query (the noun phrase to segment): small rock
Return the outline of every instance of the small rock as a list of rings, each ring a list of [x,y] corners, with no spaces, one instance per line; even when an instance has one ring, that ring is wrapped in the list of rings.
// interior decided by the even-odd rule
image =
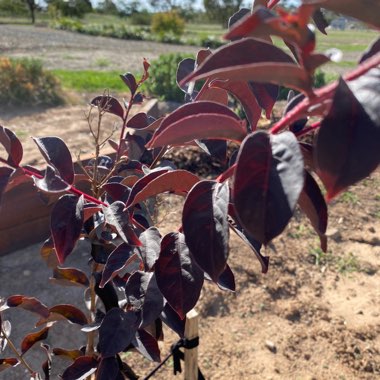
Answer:
[[[373,233],[377,232],[376,231],[374,227],[370,227],[368,230],[369,232]]]
[[[326,236],[334,240],[335,241],[340,241],[341,239],[341,234],[338,229],[334,228],[329,228],[326,232]]]
[[[277,348],[274,342],[270,341],[271,340],[266,340],[265,343],[266,348],[273,353],[277,353]]]
[[[362,310],[359,310],[357,313],[357,314],[362,315],[364,314]]]
[[[304,356],[305,360],[310,360],[311,356],[310,354],[305,354]]]

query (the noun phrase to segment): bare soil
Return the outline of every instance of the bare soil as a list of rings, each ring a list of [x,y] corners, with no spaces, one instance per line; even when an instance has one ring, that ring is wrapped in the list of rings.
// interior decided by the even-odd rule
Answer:
[[[335,380],[377,379],[380,375],[380,174],[377,170],[373,175],[330,203],[328,254],[323,254],[319,249],[319,241],[308,220],[297,211],[289,227],[265,252],[270,258],[270,268],[267,274],[261,274],[259,265],[254,256],[235,235],[231,238],[229,264],[236,275],[236,293],[224,292],[211,283],[207,283],[196,308],[200,315],[199,365],[206,379],[278,379]],[[58,135],[67,140],[74,153],[79,151],[91,153],[87,124],[83,117],[86,107],[82,105],[48,110],[28,110],[21,113],[1,110],[0,123],[17,131],[26,142],[29,135]],[[49,272],[39,260],[38,245],[0,258],[0,296],[5,297],[14,293],[34,295],[50,306],[57,303],[72,302],[74,298],[81,302],[81,293],[71,289],[65,290],[58,297],[48,280]],[[159,227],[162,234],[175,230],[179,227],[182,200],[176,197],[162,197],[160,204]],[[14,322],[12,335],[18,345],[31,322],[28,313],[15,310],[6,315]],[[72,36],[68,43],[74,44],[88,38],[80,35],[42,30],[37,32],[52,36],[52,43],[41,44],[40,49],[54,66],[54,35]],[[85,343],[85,335],[69,326],[75,335],[74,340],[61,333],[60,327],[53,327],[54,335],[49,344],[59,339],[61,347],[72,348]],[[131,353],[125,357],[139,375],[144,376],[155,366],[137,354]],[[176,379],[172,374],[172,360],[153,377],[160,380]],[[8,370],[0,374],[1,380],[14,380],[26,378],[20,367],[17,371]],[[30,164],[41,164],[38,152],[31,142],[25,150]],[[165,341],[162,345],[162,358],[167,354],[171,344],[179,338],[165,329]],[[86,262],[86,247],[80,246],[67,265],[77,265],[77,261]],[[32,362],[38,359],[37,346],[26,355]],[[94,39],[89,37],[86,54],[91,57]],[[181,159],[203,161],[192,152]],[[0,26],[0,37],[4,28],[14,28],[9,26]],[[117,121],[109,119],[109,129]],[[125,41],[111,41],[117,45]],[[134,51],[140,58],[143,53]],[[112,42],[106,41],[104,49]],[[125,60],[129,62],[127,49]],[[30,39],[29,32],[23,35]]]

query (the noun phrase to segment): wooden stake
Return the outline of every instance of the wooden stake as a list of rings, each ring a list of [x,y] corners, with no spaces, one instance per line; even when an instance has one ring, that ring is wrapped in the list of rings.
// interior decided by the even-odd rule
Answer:
[[[185,369],[184,374],[184,380],[198,380],[198,347],[190,349],[185,349],[184,352]],[[185,339],[191,340],[198,337],[198,313],[193,309],[186,314],[185,334]]]

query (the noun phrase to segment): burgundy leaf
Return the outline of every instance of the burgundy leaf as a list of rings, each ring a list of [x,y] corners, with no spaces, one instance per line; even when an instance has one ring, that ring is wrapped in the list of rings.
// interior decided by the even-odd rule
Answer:
[[[139,238],[142,243],[142,245],[139,250],[146,272],[152,271],[156,261],[158,259],[160,252],[161,235],[156,227],[151,227],[140,234]]]
[[[236,288],[235,279],[234,275],[231,269],[227,263],[224,271],[223,271],[219,277],[217,284],[221,290],[228,290],[234,292],[235,292]]]
[[[142,188],[142,181],[135,184],[135,185],[132,189],[131,194],[127,202],[126,207],[130,207],[145,200],[150,197],[166,192],[168,192],[184,196],[191,189],[193,185],[199,181],[198,177],[190,172],[185,170],[175,170],[166,172],[158,176],[154,176],[150,182],[144,181],[145,186]]]
[[[363,54],[360,59],[359,62],[359,64],[363,63],[366,60],[370,58],[376,54],[380,52],[380,38],[379,38],[373,42]]]
[[[74,169],[72,160],[70,152],[63,140],[58,137],[51,137],[33,138],[41,153],[47,162],[47,163],[51,165],[58,171],[61,178],[66,182],[71,185],[74,181]]]
[[[125,312],[121,309],[117,308],[113,308],[106,314],[101,324],[99,331],[99,349],[103,358],[114,356],[129,346],[137,330],[137,328],[140,322],[136,314],[132,312]]]
[[[179,62],[176,75],[176,80],[178,85],[181,89],[183,92],[187,93],[189,89],[189,85],[187,84],[180,86],[179,84],[182,80],[183,79],[193,71],[195,67],[195,60],[192,58],[186,58]]]
[[[311,89],[311,80],[307,72],[302,68],[295,64],[291,57],[280,49],[269,43],[251,38],[247,38],[229,44],[220,48],[191,74],[183,80],[183,83],[191,81],[205,78],[222,80],[227,79],[235,81],[252,81],[262,83],[269,83],[279,84],[309,93]]]
[[[91,356],[81,356],[75,360],[73,364],[68,367],[61,376],[62,380],[83,380],[87,378],[96,371],[98,364],[97,360]]]
[[[10,307],[17,307],[34,313],[44,318],[47,318],[49,314],[49,309],[37,299],[33,297],[29,297],[21,295],[14,295],[7,298],[6,304],[2,308],[2,309]]]
[[[59,264],[55,249],[54,250],[54,245],[53,241],[51,237],[49,237],[43,244],[40,251],[40,254],[42,258],[45,262],[48,267],[53,269],[57,267]]]
[[[211,140],[205,140],[197,141],[197,143],[201,148],[202,149],[214,159],[219,161],[224,164],[226,164],[227,160],[227,142],[222,140],[215,140],[209,139]]]
[[[21,142],[13,132],[7,128],[0,126],[0,143],[4,148],[8,154],[8,156],[6,160],[9,165],[13,167],[18,167],[22,159],[23,155],[23,148]]]
[[[54,348],[53,350],[53,354],[57,356],[63,356],[69,359],[74,361],[78,358],[82,356],[83,356],[83,352],[79,350],[69,350],[61,348]]]
[[[336,13],[341,13],[347,15],[365,22],[374,26],[380,29],[380,19],[378,16],[380,13],[380,3],[376,1],[370,0],[363,0],[359,1],[355,0],[303,0],[304,4],[316,5],[331,10]]]
[[[181,338],[184,337],[186,318],[185,319],[181,319],[177,313],[167,302],[162,313],[161,314],[161,318],[164,323],[171,329],[178,334]]]
[[[146,113],[142,112],[140,113],[138,113],[131,118],[127,123],[127,127],[129,128],[136,129],[143,129],[147,127],[151,122],[150,118],[149,117]]]
[[[326,230],[327,226],[328,218],[327,206],[321,191],[317,183],[311,175],[311,174],[305,171],[305,180],[304,187],[301,193],[298,201],[300,206],[302,210],[306,215],[309,219],[313,227],[320,237],[321,243],[321,248],[325,253],[327,250],[327,243],[325,235]]]
[[[241,8],[229,18],[228,23],[228,28],[230,29],[231,27],[242,19],[247,15],[251,13],[251,10],[246,8]],[[254,3],[255,6],[258,4]]]
[[[79,309],[71,305],[67,304],[59,304],[61,305],[56,305],[52,307],[48,310],[52,313],[58,314],[62,316],[68,320],[70,322],[74,324],[85,325],[88,323],[87,318],[83,312]]]
[[[208,87],[200,92],[196,97],[197,101],[205,101],[214,102],[227,106],[229,101],[228,96],[228,92],[225,90],[220,88],[214,87]],[[212,83],[209,84],[212,85]]]
[[[111,252],[108,258],[102,273],[102,278],[99,286],[102,288],[120,272],[125,269],[129,264],[128,260],[132,257],[134,252],[134,248],[128,244],[122,242],[115,250]]]
[[[11,367],[15,367],[20,363],[18,359],[14,358],[0,358],[0,372],[1,372]]]
[[[122,201],[116,201],[107,207],[103,207],[103,211],[106,219],[106,223],[115,228],[120,237],[125,243],[136,246],[141,246],[141,243],[138,238],[134,231],[133,227],[131,223],[131,219],[128,212],[124,211],[125,205]]]
[[[5,167],[0,167],[0,202],[1,204],[1,199],[3,194],[14,171],[13,169]]]
[[[228,245],[229,235],[229,227],[227,219],[229,194],[228,184],[222,184],[212,181],[204,180],[196,184],[189,193],[186,199],[183,210],[182,221],[186,244],[200,267],[211,277],[214,282],[217,282],[220,275],[224,270],[228,256],[229,249]]]
[[[60,264],[63,264],[67,256],[71,253],[75,246],[78,239],[79,239],[83,224],[84,216],[83,210],[84,202],[83,196],[79,197],[66,194],[59,199],[52,210],[51,215],[50,227],[56,253]]]
[[[57,174],[55,169],[49,165],[47,166],[44,177],[40,178],[33,176],[34,182],[37,188],[45,192],[50,193],[61,193],[70,189],[70,185],[66,182]]]
[[[119,365],[117,360],[116,357],[108,357],[106,358],[102,358],[102,359],[99,364],[96,375],[96,380],[108,380],[112,379],[113,380],[117,379],[117,376],[119,372]]]
[[[84,206],[83,210],[84,216],[84,222],[86,221],[93,216],[93,215],[102,210],[101,206],[98,205],[94,203],[86,203]]]
[[[91,104],[98,107],[102,108],[105,111],[120,117],[122,120],[124,117],[124,110],[123,108],[117,99],[111,96],[98,96],[93,99],[92,98]]]
[[[14,169],[9,179],[7,186],[6,186],[4,191],[9,191],[14,188],[24,183],[33,181],[31,177],[25,174],[24,169],[24,168],[28,169],[32,168],[30,166],[26,165],[25,166]],[[10,168],[3,168],[7,170],[3,171],[6,172]],[[34,168],[32,170],[36,171],[38,172],[39,171]],[[1,174],[0,177],[1,179]]]
[[[326,30],[326,29],[329,25],[329,24],[325,18],[322,11],[320,9],[316,9],[313,14],[312,17],[313,20],[316,26],[320,32],[326,35],[327,35]]]
[[[62,285],[75,286],[80,286],[89,287],[89,281],[85,273],[78,269],[74,268],[63,268],[55,267],[53,273],[53,277],[49,280],[55,283],[58,283]]]
[[[133,95],[136,92],[137,88],[137,84],[134,75],[128,72],[122,75],[120,75],[120,77],[127,86]]]
[[[120,183],[116,183],[112,182],[114,183],[107,183],[102,186],[102,187],[107,193],[107,194],[111,196],[114,201],[119,201],[124,202],[128,199],[130,192],[130,188]]]
[[[21,350],[23,356],[35,343],[36,343],[42,340],[45,340],[48,336],[49,327],[45,327],[45,328],[35,333],[32,333],[25,336],[21,344]]]
[[[186,316],[186,313],[192,309],[198,301],[203,284],[204,278],[204,274],[193,258],[186,244],[184,235],[180,233],[170,233],[162,239],[160,256],[155,265],[155,271],[158,286],[165,298],[173,309],[175,310],[182,319]]]
[[[279,135],[270,135],[263,131],[258,131],[249,135],[244,141],[240,149],[237,161],[233,192],[234,204],[236,211],[237,217],[243,228],[255,239],[265,244],[281,233],[291,218],[303,186],[303,166],[302,155],[296,137],[290,132],[286,132]]]
[[[252,130],[256,130],[257,123],[260,118],[261,114],[261,109],[258,104],[257,99],[253,93],[248,83],[246,82],[241,82],[226,80],[228,81],[221,81],[215,80],[211,82],[211,86],[215,87],[222,88],[228,91],[236,97],[243,107]]]
[[[380,124],[379,99],[377,91],[380,81],[379,75],[380,69],[375,69],[374,73],[370,72],[360,78],[357,83],[349,83],[355,91],[355,95],[341,78],[329,112],[322,122],[317,138],[315,152],[315,159],[317,167],[317,172],[327,190],[326,199],[331,199],[349,186],[364,178],[378,167],[380,160]]]
[[[136,312],[141,311],[141,322],[139,327],[144,327],[148,326],[156,320],[162,311],[164,306],[164,299],[157,285],[155,273],[146,273],[141,271],[137,271],[131,275],[127,282],[125,289],[126,299],[128,304],[128,308]]]
[[[118,298],[118,296],[114,287],[112,283],[110,282],[106,283],[101,289],[100,285],[101,277],[100,273],[96,273],[94,274],[95,282],[95,292],[97,296],[101,299],[104,305],[106,312],[110,310],[115,307],[119,307]]]
[[[132,343],[133,345],[143,356],[149,360],[157,362],[161,362],[160,351],[157,340],[150,334],[142,329],[138,329]]]

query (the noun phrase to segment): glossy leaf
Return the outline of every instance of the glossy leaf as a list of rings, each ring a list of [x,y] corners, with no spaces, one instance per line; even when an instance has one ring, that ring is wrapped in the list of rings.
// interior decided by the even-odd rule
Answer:
[[[147,327],[157,319],[164,307],[164,299],[157,285],[155,273],[149,273],[138,271],[133,273],[126,283],[125,290],[126,299],[128,304],[128,308],[136,312],[141,312],[141,322],[139,327]]]
[[[128,212],[124,211],[125,205],[122,201],[116,201],[107,207],[103,207],[103,212],[105,216],[106,223],[115,228],[121,239],[126,243],[135,246],[141,246],[141,243],[138,238],[134,231],[129,214]]]
[[[322,11],[320,9],[316,9],[313,14],[312,17],[313,20],[316,26],[320,32],[326,35],[327,35],[326,30],[326,29],[329,25],[329,24],[325,18]]]
[[[98,361],[91,356],[81,356],[75,360],[73,364],[68,367],[61,376],[62,380],[84,380],[88,378],[92,374],[96,371],[98,365]]]
[[[15,168],[19,166],[23,156],[23,148],[21,142],[13,132],[7,128],[0,126],[0,143],[4,148],[8,154],[6,161],[9,165]]]
[[[218,282],[217,284],[220,289],[224,290],[228,290],[234,292],[235,292],[236,288],[235,279],[234,275],[231,269],[227,263],[224,271],[223,271],[219,277]]]
[[[113,380],[117,379],[117,376],[119,372],[119,365],[117,360],[116,357],[108,357],[106,358],[102,358],[102,359],[99,364],[96,375],[96,380],[108,380],[112,379]]]
[[[183,80],[183,83],[204,78],[225,80],[226,79],[237,81],[250,81],[262,83],[270,83],[279,84],[309,93],[311,89],[311,81],[309,76],[305,70],[295,64],[291,57],[280,49],[269,43],[251,38],[247,38],[229,44],[220,48],[191,74]]]
[[[343,80],[341,80],[335,93],[329,113],[323,120],[317,137],[315,153],[315,158],[317,166],[317,172],[327,190],[326,199],[331,199],[349,186],[366,177],[380,164],[380,125],[379,98],[376,90],[380,82],[380,69],[375,69],[374,75],[370,72],[365,76],[361,77],[357,83],[351,84],[355,90],[355,95]]]
[[[62,316],[70,322],[74,324],[84,325],[88,323],[87,318],[83,312],[79,309],[69,304],[59,304],[61,305],[56,305],[52,307],[48,310],[52,313],[58,314]]]
[[[45,328],[35,333],[32,333],[25,336],[21,344],[21,350],[23,356],[35,343],[36,343],[42,340],[45,340],[48,336],[49,327],[45,327]]]
[[[3,194],[14,171],[13,169],[5,167],[0,167],[0,203]]]
[[[105,111],[115,115],[121,118],[122,120],[124,117],[124,110],[123,108],[117,99],[111,96],[98,96],[93,99],[92,98],[91,104],[93,105],[101,108]]]
[[[9,368],[14,367],[15,367],[20,363],[18,359],[14,358],[0,358],[0,372],[1,372]]]
[[[47,162],[47,163],[51,165],[58,171],[61,178],[66,182],[71,185],[74,181],[74,171],[73,164],[70,152],[63,140],[58,137],[50,136],[52,137],[33,138],[41,153]]]
[[[43,244],[40,251],[40,254],[42,258],[45,262],[48,267],[53,269],[57,267],[59,264],[55,249],[54,248],[54,244],[51,237],[49,237]]]
[[[56,267],[53,271],[53,275],[50,279],[51,282],[58,283],[62,285],[71,286],[80,286],[89,287],[89,281],[85,273],[78,269],[74,268],[62,268]]]
[[[142,129],[146,128],[154,119],[152,121],[151,119],[146,113],[142,112],[140,112],[133,116],[127,123],[127,127],[130,128],[139,130]]]
[[[150,334],[142,329],[138,329],[132,342],[133,346],[146,358],[151,361],[154,361],[158,363],[161,362],[160,351],[157,340]]]
[[[61,193],[70,189],[70,185],[66,182],[57,174],[55,169],[48,164],[43,178],[38,178],[35,176],[32,177],[37,188],[45,192],[50,193]]]
[[[362,1],[354,0],[303,0],[303,3],[306,4],[317,5],[330,10],[337,13],[341,13],[347,15],[365,22],[374,26],[380,29],[380,19],[378,16],[380,13],[380,3],[376,1],[372,0],[360,0]]]
[[[130,312],[125,312],[121,309],[117,308],[112,308],[105,316],[101,324],[99,331],[99,349],[103,358],[114,356],[129,346],[137,330],[140,321],[137,317],[136,313]]]
[[[123,270],[125,270],[129,263],[128,261],[132,256],[134,252],[134,248],[128,244],[122,243],[114,250],[110,254],[103,270],[102,277],[101,281],[99,286],[102,288],[120,272]]]
[[[228,245],[229,235],[229,228],[227,218],[229,194],[228,184],[220,184],[214,181],[209,181],[205,180],[198,183],[192,188],[188,195],[184,204],[182,219],[183,228],[186,244],[200,267],[211,277],[213,281],[217,282],[220,275],[224,270],[228,255],[229,249]]]
[[[69,350],[61,348],[53,348],[53,354],[57,356],[62,356],[74,361],[78,358],[85,355],[83,353],[81,350]]]
[[[281,233],[291,218],[303,186],[303,166],[302,155],[297,141],[294,135],[290,132],[270,136],[265,131],[257,131],[248,136],[242,144],[237,160],[233,192],[233,196],[237,217],[243,228],[255,239],[265,244]]]
[[[301,193],[298,201],[300,206],[302,210],[306,215],[309,219],[314,229],[320,237],[321,243],[321,248],[325,253],[327,250],[327,241],[325,234],[327,226],[328,219],[327,206],[321,191],[317,183],[311,175],[311,174],[305,171],[305,180],[304,187]]]
[[[128,72],[122,75],[120,75],[120,77],[129,89],[131,91],[132,95],[136,92],[137,88],[137,84],[134,75]]]
[[[178,334],[181,338],[184,337],[186,318],[185,319],[181,319],[177,313],[169,304],[170,303],[166,303],[162,313],[161,314],[161,318],[164,323],[171,329]]]
[[[113,201],[117,201],[126,202],[129,196],[130,192],[130,188],[120,183],[116,183],[112,182],[114,183],[107,183],[102,186],[102,189],[106,191],[107,195],[111,196],[111,197]]]
[[[203,284],[204,278],[203,270],[197,265],[186,244],[184,235],[180,233],[169,233],[162,239],[160,256],[155,265],[155,272],[158,286],[165,298],[173,309],[177,312],[179,316],[183,319],[186,315],[195,305],[198,301]]]
[[[77,196],[71,195],[63,195],[57,202],[52,209],[51,216],[50,227],[56,253],[60,264],[62,265],[68,255],[72,252],[81,233],[84,219],[84,211],[83,213],[84,201],[83,196],[78,198]]]
[[[137,192],[134,188],[127,202],[126,207],[130,207],[145,200],[150,197],[166,192],[173,193],[177,195],[185,195],[191,189],[193,185],[199,181],[198,177],[190,172],[185,170],[176,170],[172,171],[169,171],[154,178],[143,187],[140,184],[135,187],[141,189]]]
[[[1,309],[5,309],[11,307],[17,307],[34,313],[44,318],[48,317],[49,313],[49,309],[42,303],[37,299],[33,297],[29,297],[21,295],[14,295],[9,297],[8,296],[6,303]]]
[[[144,264],[145,270],[147,272],[152,271],[154,267],[155,263],[159,256],[161,247],[160,248],[161,239],[161,235],[159,231],[156,227],[151,227],[140,234],[139,238],[143,245],[139,249],[139,253],[141,257]]]

